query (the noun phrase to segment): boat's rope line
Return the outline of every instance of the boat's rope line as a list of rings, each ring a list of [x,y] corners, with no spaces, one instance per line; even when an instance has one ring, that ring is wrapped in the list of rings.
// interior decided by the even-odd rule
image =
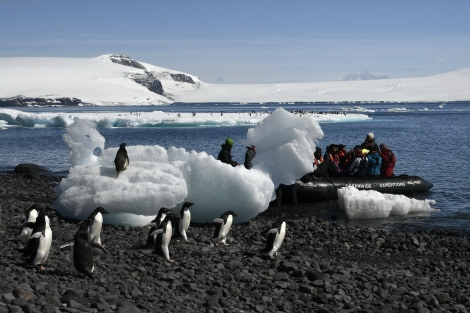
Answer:
[[[338,188],[329,178],[325,178],[332,186],[333,184],[333,186],[337,191]]]

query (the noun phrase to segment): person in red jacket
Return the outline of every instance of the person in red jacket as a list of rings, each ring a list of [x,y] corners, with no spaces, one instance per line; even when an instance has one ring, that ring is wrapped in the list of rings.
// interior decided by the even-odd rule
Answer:
[[[385,143],[381,143],[380,146],[380,154],[382,158],[382,162],[380,170],[380,176],[383,177],[390,177],[394,176],[394,167],[396,162],[396,158],[394,153],[392,151]]]

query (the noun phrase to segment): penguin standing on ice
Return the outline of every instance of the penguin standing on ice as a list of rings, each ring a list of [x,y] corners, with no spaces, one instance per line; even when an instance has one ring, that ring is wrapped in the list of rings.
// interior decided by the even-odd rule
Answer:
[[[22,223],[21,228],[21,232],[16,235],[14,240],[20,242],[24,243],[28,241],[30,238],[32,234],[34,224],[36,221],[40,208],[37,204],[32,204],[25,212],[25,217]]]
[[[129,159],[128,154],[126,148],[126,144],[121,142],[120,146],[119,150],[118,150],[115,158],[114,163],[116,170],[116,179],[120,173],[121,172],[125,170],[129,164]]]
[[[100,236],[102,228],[103,222],[103,218],[102,214],[107,214],[108,212],[102,207],[98,207],[89,215],[88,219],[90,220],[90,225],[88,229],[90,241],[95,242],[101,245],[101,240]]]
[[[187,243],[188,240],[187,235],[187,231],[190,225],[191,219],[191,213],[189,209],[194,203],[189,202],[185,202],[182,207],[180,211],[179,221],[178,225],[178,229],[179,233]]]
[[[268,255],[272,259],[274,255],[277,255],[277,251],[281,246],[285,237],[286,231],[286,223],[283,219],[279,219],[274,223],[273,228],[270,229],[267,234],[266,245],[264,250]]]
[[[160,225],[159,228],[151,233],[152,236],[156,236],[154,251],[157,255],[163,256],[166,260],[170,262],[175,262],[170,259],[169,252],[169,244],[171,240],[173,233],[173,229],[171,221],[172,217],[173,218],[172,214],[167,214],[167,215]]]
[[[50,221],[45,208],[41,208],[39,212],[33,227],[32,234],[29,240],[26,248],[25,253],[28,258],[28,263],[35,266],[39,266],[40,269],[44,269],[50,251],[52,240],[52,231],[50,227]]]
[[[73,242],[70,242],[59,247],[62,249],[72,245],[72,257],[73,267],[76,272],[89,276],[90,278],[94,278],[93,272],[94,270],[93,252],[92,247],[96,247],[104,252],[106,252],[103,246],[102,246],[96,242],[90,241],[89,234],[89,229],[92,224],[92,220],[87,219],[80,222],[78,230],[74,236]]]
[[[221,218],[216,218],[212,221],[217,224],[216,225],[213,237],[213,240],[217,243],[223,243],[224,245],[228,245],[226,242],[227,236],[230,230],[233,220],[233,218],[238,215],[234,212],[232,211],[228,211],[223,213],[220,217]]]
[[[168,213],[172,212],[172,210],[168,208],[164,207],[163,207],[161,208],[160,208],[156,217],[149,223],[143,226],[145,228],[151,227],[148,233],[147,238],[146,246],[149,247],[153,247],[155,244],[156,235],[152,235],[153,232],[158,229],[163,221],[166,217]]]

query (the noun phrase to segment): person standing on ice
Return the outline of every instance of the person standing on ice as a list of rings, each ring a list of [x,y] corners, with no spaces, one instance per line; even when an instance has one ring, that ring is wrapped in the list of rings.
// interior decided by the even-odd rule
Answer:
[[[247,150],[245,154],[245,160],[244,165],[246,169],[251,169],[253,166],[252,161],[256,155],[256,153],[255,146],[254,145],[246,146]]]

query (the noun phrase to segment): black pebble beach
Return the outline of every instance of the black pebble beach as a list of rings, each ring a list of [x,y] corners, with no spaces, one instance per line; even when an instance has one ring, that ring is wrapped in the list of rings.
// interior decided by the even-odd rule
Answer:
[[[468,312],[470,305],[470,249],[468,232],[451,233],[438,230],[419,231],[414,233],[394,232],[378,229],[347,226],[309,216],[287,215],[287,234],[278,256],[270,259],[260,252],[265,243],[264,231],[275,221],[277,209],[269,209],[248,223],[233,225],[227,241],[229,246],[215,245],[211,240],[214,227],[210,224],[198,225],[192,224],[188,231],[189,242],[171,240],[170,251],[172,263],[139,246],[146,240],[142,228],[104,226],[101,237],[107,253],[95,249],[95,279],[75,274],[72,267],[70,249],[59,250],[60,245],[71,240],[78,228],[77,222],[60,217],[53,210],[49,212],[53,237],[51,250],[45,270],[25,265],[20,249],[23,245],[12,241],[24,216],[25,209],[34,204],[52,208],[56,196],[52,188],[59,178],[48,176],[27,176],[12,174],[0,174],[1,247],[0,312],[121,312],[126,313],[149,312],[421,312]]]

